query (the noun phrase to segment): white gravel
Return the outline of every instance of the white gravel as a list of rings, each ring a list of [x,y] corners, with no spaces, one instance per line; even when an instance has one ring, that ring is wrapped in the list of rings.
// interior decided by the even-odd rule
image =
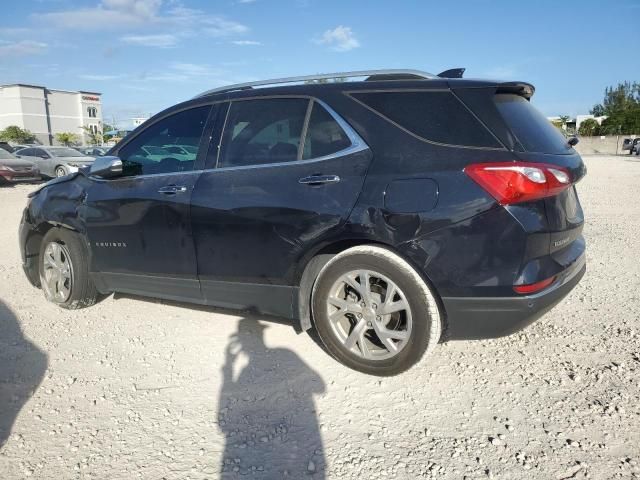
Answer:
[[[582,282],[560,306],[523,332],[504,339],[443,344],[416,367],[399,377],[380,379],[353,372],[337,364],[306,335],[296,335],[290,326],[248,315],[126,297],[110,297],[90,309],[70,313],[47,303],[22,275],[17,244],[17,226],[30,186],[0,187],[0,247],[0,478],[82,479],[321,478],[383,478],[624,479],[640,477],[640,203],[640,162],[621,157],[596,156],[585,158],[590,173],[578,188],[587,219],[588,271]]]

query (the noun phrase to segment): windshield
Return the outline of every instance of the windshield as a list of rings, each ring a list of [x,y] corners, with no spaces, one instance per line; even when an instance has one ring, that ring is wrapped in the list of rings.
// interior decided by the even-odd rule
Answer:
[[[56,148],[48,150],[50,154],[56,157],[84,157],[85,155],[78,151],[72,148],[60,147],[61,148]]]
[[[5,150],[2,148],[0,148],[0,159],[12,159],[17,158],[9,152]]]
[[[497,94],[495,98],[495,104],[505,121],[526,151],[531,152],[551,154],[567,154],[572,152],[565,136],[541,113],[526,99],[518,95],[512,94]]]

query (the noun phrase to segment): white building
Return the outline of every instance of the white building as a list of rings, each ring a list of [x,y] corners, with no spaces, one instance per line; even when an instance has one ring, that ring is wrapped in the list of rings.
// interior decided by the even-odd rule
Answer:
[[[585,114],[587,115],[577,115],[576,120],[576,129],[579,129],[581,123],[588,119],[593,119],[600,125],[602,124],[603,120],[604,120],[609,117],[605,116],[601,116],[597,117],[593,115],[589,114]]]
[[[38,142],[47,145],[53,145],[57,143],[55,137],[57,133],[68,132],[76,134],[81,144],[88,144],[88,136],[83,127],[87,127],[95,132],[102,132],[102,115],[101,94],[96,92],[59,90],[38,86],[20,84],[0,85],[0,130],[12,125],[28,130],[36,136]]]

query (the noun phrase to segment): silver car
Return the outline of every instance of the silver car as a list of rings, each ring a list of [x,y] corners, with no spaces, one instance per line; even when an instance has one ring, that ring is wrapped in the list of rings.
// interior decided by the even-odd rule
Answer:
[[[32,161],[37,166],[40,171],[41,175],[49,177],[60,177],[78,171],[79,168],[90,165],[94,162],[94,157],[85,155],[70,147],[54,146],[39,146],[22,149],[14,153],[17,157]]]

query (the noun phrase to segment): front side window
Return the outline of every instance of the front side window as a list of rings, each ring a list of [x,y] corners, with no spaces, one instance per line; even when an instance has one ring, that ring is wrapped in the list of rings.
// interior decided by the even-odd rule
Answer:
[[[132,140],[119,150],[118,154],[123,163],[123,171],[125,175],[140,175],[192,171],[193,170],[200,142],[211,106],[202,106],[183,111],[169,116],[149,126]]]
[[[50,150],[51,154],[55,157],[80,157],[84,155],[77,150],[72,148],[64,147],[59,147]],[[41,151],[45,153],[47,152]]]
[[[218,163],[218,167],[230,167],[277,163],[297,160],[302,131],[309,103],[307,99],[294,99],[280,98],[278,99],[263,99],[232,102],[229,108],[222,142],[223,148]]]

